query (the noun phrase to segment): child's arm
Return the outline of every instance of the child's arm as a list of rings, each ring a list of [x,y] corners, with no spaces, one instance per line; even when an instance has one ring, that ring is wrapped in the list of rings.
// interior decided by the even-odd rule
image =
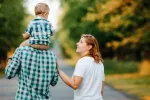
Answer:
[[[27,40],[25,39],[29,39],[30,35],[28,33],[24,33],[22,34],[24,39]]]
[[[28,39],[24,41],[19,45],[22,46],[30,46],[36,49],[43,50],[48,50],[49,48],[49,46],[41,44],[29,44],[29,40]]]
[[[51,23],[49,21],[50,32],[50,36],[53,36],[55,31]]]
[[[49,46],[41,44],[34,44],[30,45],[30,46],[36,49],[43,50],[48,50],[49,48]]]
[[[29,41],[29,39],[27,39],[21,43],[20,46],[30,46]]]

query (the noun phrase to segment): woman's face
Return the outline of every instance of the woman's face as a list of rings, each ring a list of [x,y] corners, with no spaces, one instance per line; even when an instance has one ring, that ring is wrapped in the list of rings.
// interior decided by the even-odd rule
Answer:
[[[85,38],[81,38],[77,44],[76,43],[77,47],[76,52],[80,53],[81,55],[89,53],[89,51],[91,48],[91,46],[89,45],[87,45]]]

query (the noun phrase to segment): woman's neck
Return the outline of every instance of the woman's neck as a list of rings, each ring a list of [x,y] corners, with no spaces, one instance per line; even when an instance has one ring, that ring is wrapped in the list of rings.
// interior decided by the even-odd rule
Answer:
[[[89,52],[85,52],[85,53],[80,54],[81,58],[87,56],[91,57],[90,53]]]

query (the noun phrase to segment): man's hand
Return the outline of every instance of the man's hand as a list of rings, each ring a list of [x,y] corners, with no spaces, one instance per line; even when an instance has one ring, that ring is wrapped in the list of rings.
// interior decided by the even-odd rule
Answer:
[[[8,59],[7,66],[11,61],[12,59],[12,55],[8,57]]]

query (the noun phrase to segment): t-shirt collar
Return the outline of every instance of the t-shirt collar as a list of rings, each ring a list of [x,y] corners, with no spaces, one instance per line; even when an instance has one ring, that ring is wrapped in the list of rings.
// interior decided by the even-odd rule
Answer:
[[[36,19],[45,19],[46,20],[44,17],[40,16],[36,16],[35,20]]]

